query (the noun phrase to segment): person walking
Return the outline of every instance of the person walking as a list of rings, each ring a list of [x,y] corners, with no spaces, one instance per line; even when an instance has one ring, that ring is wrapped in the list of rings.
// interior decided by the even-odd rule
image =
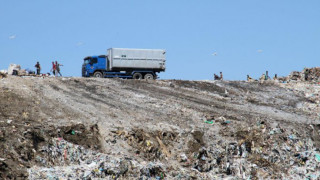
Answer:
[[[56,68],[56,72],[57,76],[59,74],[61,77],[62,75],[60,72],[60,66],[64,66],[61,64],[60,64],[56,61],[55,60]]]
[[[56,65],[53,61],[52,63],[52,67],[51,72],[53,72],[53,75],[56,76]]]
[[[39,62],[37,62],[35,66],[36,67],[37,75],[40,75],[41,67]]]

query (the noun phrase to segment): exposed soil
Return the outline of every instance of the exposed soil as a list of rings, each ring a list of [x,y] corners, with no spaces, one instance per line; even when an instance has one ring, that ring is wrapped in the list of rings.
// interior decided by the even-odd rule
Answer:
[[[249,178],[307,178],[307,175],[303,176],[294,167],[310,168],[310,162],[316,162],[315,154],[320,147],[319,131],[320,129],[319,88],[317,84],[303,82],[286,84],[269,81],[263,83],[255,82],[222,81],[140,80],[105,79],[16,77],[8,76],[0,79],[0,175],[1,179],[52,178],[78,178],[82,179],[97,178],[140,179],[138,178],[197,179]],[[87,160],[81,158],[80,154],[85,152]],[[313,154],[304,155],[311,150]],[[319,166],[314,166],[315,172]]]

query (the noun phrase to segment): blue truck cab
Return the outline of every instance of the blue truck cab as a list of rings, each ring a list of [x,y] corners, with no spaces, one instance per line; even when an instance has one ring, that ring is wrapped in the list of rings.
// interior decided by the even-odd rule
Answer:
[[[84,62],[82,66],[82,76],[85,77],[89,77],[93,76],[98,77],[103,77],[103,73],[107,68],[106,60],[106,56],[102,55],[100,56],[91,56],[84,58]]]

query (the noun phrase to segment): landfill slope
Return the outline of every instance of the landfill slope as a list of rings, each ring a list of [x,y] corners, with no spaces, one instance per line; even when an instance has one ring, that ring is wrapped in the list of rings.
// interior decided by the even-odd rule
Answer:
[[[223,178],[266,179],[317,179],[320,175],[319,170],[320,154],[318,150],[320,146],[319,129],[320,131],[319,84],[302,82],[279,83],[270,80],[262,83],[256,82],[228,81],[135,80],[83,78],[23,77],[9,76],[0,79],[0,177],[4,179],[28,178],[33,179],[76,179],[104,178],[131,179],[219,179]]]

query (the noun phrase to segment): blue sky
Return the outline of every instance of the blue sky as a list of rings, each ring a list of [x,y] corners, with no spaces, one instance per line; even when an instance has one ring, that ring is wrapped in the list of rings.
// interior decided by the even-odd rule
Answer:
[[[44,72],[49,72],[52,60],[57,60],[63,64],[62,73],[66,76],[80,76],[82,60],[85,56],[106,54],[106,50],[111,47],[128,48],[167,49],[167,71],[159,74],[162,79],[176,79],[197,80],[212,79],[213,73],[224,72],[225,79],[234,80],[244,80],[247,74],[257,78],[268,69],[271,74],[286,75],[295,69],[300,71],[305,67],[312,67],[319,66],[320,60],[320,0],[303,1],[299,0],[172,0],[70,0],[0,0],[0,69],[7,69],[10,63],[21,64],[23,68],[34,68],[35,61],[40,61]]]

